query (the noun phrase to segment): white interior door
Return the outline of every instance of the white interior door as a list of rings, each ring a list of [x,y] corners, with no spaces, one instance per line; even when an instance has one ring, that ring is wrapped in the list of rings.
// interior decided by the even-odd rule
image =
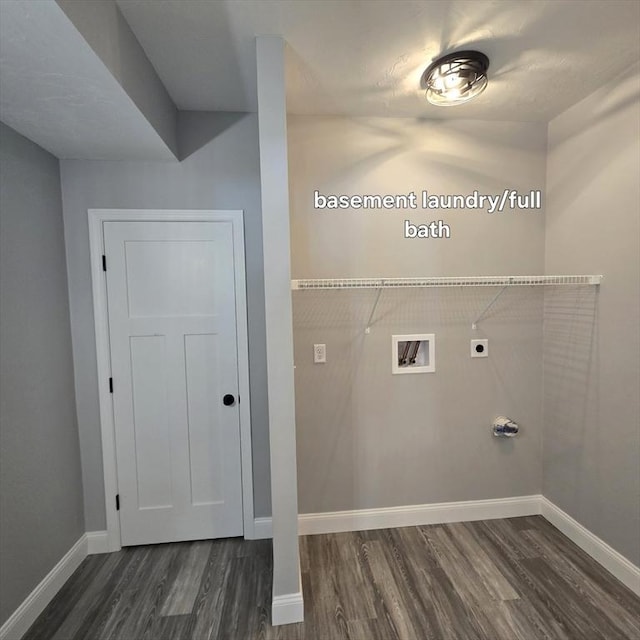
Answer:
[[[109,329],[113,386],[113,405],[122,546],[243,535],[242,498],[233,240],[231,222],[104,222]]]

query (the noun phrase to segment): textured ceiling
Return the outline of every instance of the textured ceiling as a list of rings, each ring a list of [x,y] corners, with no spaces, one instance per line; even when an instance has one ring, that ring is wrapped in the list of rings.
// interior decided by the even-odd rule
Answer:
[[[256,111],[255,34],[281,34],[289,43],[288,104],[291,113],[424,117],[429,118],[456,117],[498,120],[549,120],[606,82],[640,57],[640,2],[636,0],[233,0],[118,0],[118,4],[179,109]],[[481,96],[464,106],[445,109],[428,105],[418,85],[422,71],[437,54],[462,48],[478,48],[490,57],[489,86]]]
[[[55,2],[25,0],[17,1],[0,0],[0,120],[57,156],[63,158],[145,158],[163,160],[175,159],[171,151]]]

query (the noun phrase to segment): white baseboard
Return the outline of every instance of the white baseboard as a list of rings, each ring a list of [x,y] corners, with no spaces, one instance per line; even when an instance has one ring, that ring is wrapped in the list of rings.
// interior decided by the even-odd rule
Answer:
[[[272,538],[272,517],[260,517],[254,519],[254,528],[253,539],[268,539]]]
[[[640,569],[601,539],[595,535],[561,509],[541,495],[540,502],[540,513],[553,525],[635,593],[640,596]]]
[[[42,612],[49,603],[86,557],[88,553],[88,544],[87,533],[83,535],[26,598],[22,603],[0,628],[0,640],[19,640]]]
[[[304,618],[304,611],[303,596],[301,591],[298,592],[274,597],[272,601],[272,626],[276,626],[302,622]]]
[[[418,505],[360,510],[305,514],[298,515],[299,535],[305,535],[424,525],[535,515],[540,513],[540,495],[525,496],[496,499]]]
[[[113,550],[109,546],[108,532],[106,531],[94,531],[86,533],[88,551],[88,555],[107,553]]]
[[[272,597],[272,626],[276,626],[302,622],[304,619],[304,607],[301,574],[299,570],[298,577],[298,588],[297,592]]]

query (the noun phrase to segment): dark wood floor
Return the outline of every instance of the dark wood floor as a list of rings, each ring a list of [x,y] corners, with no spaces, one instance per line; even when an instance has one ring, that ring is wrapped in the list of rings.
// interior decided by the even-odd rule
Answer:
[[[301,537],[301,556],[305,605],[305,623],[275,628],[270,627],[271,553],[269,541],[244,541],[237,539],[128,548],[118,553],[88,557],[25,636],[25,640],[184,640],[377,640],[568,640],[638,640],[640,636],[640,600],[540,516],[502,520]]]

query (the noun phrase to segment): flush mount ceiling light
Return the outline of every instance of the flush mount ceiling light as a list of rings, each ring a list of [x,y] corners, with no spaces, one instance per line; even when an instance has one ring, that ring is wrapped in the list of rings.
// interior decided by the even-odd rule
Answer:
[[[431,104],[439,106],[454,106],[468,101],[481,93],[487,87],[487,72],[489,65],[489,58],[479,51],[460,51],[443,56],[432,63],[423,74],[422,84],[426,89],[426,97]]]

